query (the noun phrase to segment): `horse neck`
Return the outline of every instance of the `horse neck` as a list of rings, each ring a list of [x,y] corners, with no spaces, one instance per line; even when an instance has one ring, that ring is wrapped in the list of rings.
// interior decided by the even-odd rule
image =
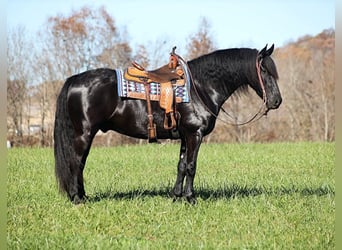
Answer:
[[[238,89],[247,89],[247,84],[252,81],[256,81],[257,77],[255,67],[255,60],[257,51],[249,49],[235,49],[231,50],[226,50],[218,51],[191,61],[189,63],[190,68],[196,82],[196,86],[200,92],[201,98],[205,98],[206,104],[211,105],[217,113],[220,108],[227,99]]]

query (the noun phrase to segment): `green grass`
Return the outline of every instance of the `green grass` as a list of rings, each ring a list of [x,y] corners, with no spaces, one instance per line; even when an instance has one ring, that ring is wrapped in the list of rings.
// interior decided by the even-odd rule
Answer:
[[[335,143],[276,143],[272,144],[214,144],[202,145],[198,160],[198,167],[195,183],[198,199],[197,205],[191,206],[184,201],[172,202],[169,193],[175,181],[179,145],[158,145],[126,146],[111,148],[92,148],[85,170],[85,187],[90,200],[86,204],[75,206],[57,192],[55,181],[53,153],[52,149],[12,149],[8,151],[8,184],[7,241],[8,249],[228,249],[335,249],[335,182],[334,175]]]

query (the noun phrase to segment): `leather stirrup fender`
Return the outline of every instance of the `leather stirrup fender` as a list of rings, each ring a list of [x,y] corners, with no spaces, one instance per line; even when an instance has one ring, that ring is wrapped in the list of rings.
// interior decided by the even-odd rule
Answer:
[[[153,142],[157,142],[157,138],[156,127],[155,123],[153,121],[153,117],[152,112],[151,103],[149,95],[149,84],[147,83],[144,84],[145,89],[146,99],[147,104],[148,122],[148,128],[147,126],[148,134],[148,139],[150,143]]]
[[[174,110],[172,108],[174,96],[174,91],[171,82],[166,82],[168,83],[162,83],[160,84],[161,88],[160,93],[160,107],[164,109],[166,113],[169,113]]]

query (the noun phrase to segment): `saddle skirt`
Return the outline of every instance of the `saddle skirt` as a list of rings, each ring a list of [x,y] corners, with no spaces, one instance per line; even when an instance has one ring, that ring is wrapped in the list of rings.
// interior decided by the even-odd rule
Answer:
[[[180,103],[184,102],[185,103],[190,102],[190,97],[189,93],[190,89],[190,85],[189,81],[185,81],[185,79],[180,79],[175,81],[170,85],[164,85],[164,83],[153,82],[149,83],[150,97],[150,101],[158,101],[162,103],[165,99],[160,96],[168,96],[171,94],[170,91],[174,91],[175,95],[175,99],[176,103]],[[117,89],[119,97],[125,97],[129,98],[146,100],[145,88],[143,83],[138,82],[130,80],[127,80],[124,76],[124,70],[118,69],[116,70],[117,82]]]

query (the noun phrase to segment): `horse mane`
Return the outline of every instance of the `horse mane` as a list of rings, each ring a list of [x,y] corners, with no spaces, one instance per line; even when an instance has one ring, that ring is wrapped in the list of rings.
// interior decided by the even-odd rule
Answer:
[[[234,78],[238,77],[242,77],[246,78],[244,83],[236,88],[233,86],[225,83],[225,87],[232,90],[228,91],[234,95],[239,96],[243,93],[248,93],[248,77],[252,77],[248,74],[247,78],[243,73],[238,76],[236,72],[240,72],[239,68],[245,68],[246,63],[250,63],[250,67],[255,67],[255,61],[257,54],[257,50],[248,48],[232,48],[226,49],[216,50],[210,53],[202,55],[188,62],[190,66],[191,65],[196,66],[190,69],[197,73],[195,74],[200,74],[202,79],[214,80],[226,73],[230,73],[230,76],[226,78],[227,82],[235,82]],[[204,74],[203,70],[204,68],[208,71]],[[196,65],[200,65],[202,67],[197,67]],[[216,67],[219,65],[221,67]]]
[[[250,63],[250,70],[247,71],[246,82],[238,87],[232,94],[238,96],[244,93],[248,93],[249,85],[247,84],[248,80],[247,78],[251,76],[251,72],[256,69],[255,61],[258,54],[258,50],[249,48],[232,48],[228,49],[217,50],[207,54],[202,55],[190,61],[189,60],[189,64],[197,64],[201,65],[201,68],[194,67],[196,68],[194,70],[201,74],[203,68],[206,68],[208,71],[206,75],[202,75],[202,77],[210,79],[216,79],[215,75],[220,75],[223,71],[212,66],[219,65],[225,68],[229,69],[230,72],[236,72],[239,67],[243,64]],[[266,69],[276,80],[279,78],[275,63],[274,62],[271,57],[267,56],[263,59],[263,65]],[[231,86],[225,86],[229,88]]]

